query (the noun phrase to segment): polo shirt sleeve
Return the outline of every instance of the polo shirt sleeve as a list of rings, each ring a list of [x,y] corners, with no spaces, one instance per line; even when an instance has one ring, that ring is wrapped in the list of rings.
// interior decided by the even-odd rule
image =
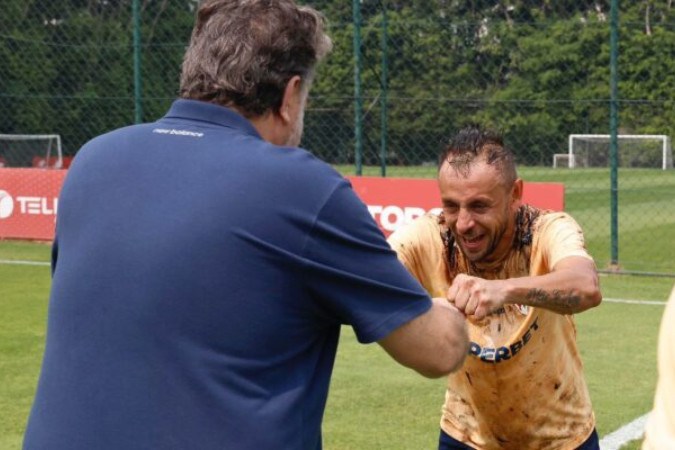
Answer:
[[[402,325],[431,309],[431,300],[420,285],[398,260],[395,252],[391,249],[366,208],[347,182],[343,181],[332,191],[317,216],[303,251],[307,270],[306,281],[317,303],[318,308],[325,317],[353,327],[358,340],[363,343],[378,341]]]

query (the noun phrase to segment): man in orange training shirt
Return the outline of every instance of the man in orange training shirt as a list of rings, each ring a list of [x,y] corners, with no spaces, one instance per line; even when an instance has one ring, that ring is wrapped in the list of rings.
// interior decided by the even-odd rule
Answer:
[[[446,295],[468,318],[470,350],[462,368],[449,376],[442,417],[439,449],[588,450],[599,448],[594,416],[575,339],[576,331],[573,315],[598,305],[601,299],[595,264],[585,248],[582,230],[569,214],[538,209],[521,203],[523,181],[517,177],[513,153],[504,145],[501,135],[471,125],[461,130],[440,155],[438,178],[443,210],[441,215],[429,214],[393,234],[388,241],[401,260],[433,297]]]

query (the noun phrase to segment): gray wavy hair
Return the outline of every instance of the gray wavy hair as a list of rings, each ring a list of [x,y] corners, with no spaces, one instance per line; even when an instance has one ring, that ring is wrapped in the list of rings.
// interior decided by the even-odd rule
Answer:
[[[332,49],[332,42],[325,32],[326,22],[323,15],[311,7],[296,5],[293,0],[204,0],[199,7],[189,46],[184,57],[180,85],[180,97],[210,102],[234,108],[247,117],[260,116],[271,110],[277,112],[281,106],[284,90],[289,80],[296,75],[300,76],[306,89],[311,83],[316,66]]]

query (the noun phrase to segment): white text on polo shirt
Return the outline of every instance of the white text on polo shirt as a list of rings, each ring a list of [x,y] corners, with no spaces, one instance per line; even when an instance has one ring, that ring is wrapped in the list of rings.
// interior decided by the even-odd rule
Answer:
[[[185,130],[171,129],[155,128],[152,133],[163,134],[174,135],[192,137],[203,137],[204,133]]]

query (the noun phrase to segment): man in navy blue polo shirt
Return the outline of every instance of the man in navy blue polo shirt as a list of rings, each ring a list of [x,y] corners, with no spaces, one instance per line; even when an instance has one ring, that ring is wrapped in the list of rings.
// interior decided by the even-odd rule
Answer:
[[[398,362],[433,378],[457,369],[468,349],[463,316],[443,299],[431,300],[400,263],[349,184],[330,167],[299,147],[305,103],[316,63],[331,49],[321,14],[288,0],[203,1],[182,68],[181,97],[159,121],[120,129],[93,139],[79,151],[62,190],[53,253],[53,276],[45,354],[39,384],[24,441],[24,449],[86,450],[181,449],[320,449],[321,423],[341,325],[349,323],[362,343],[377,342]]]

